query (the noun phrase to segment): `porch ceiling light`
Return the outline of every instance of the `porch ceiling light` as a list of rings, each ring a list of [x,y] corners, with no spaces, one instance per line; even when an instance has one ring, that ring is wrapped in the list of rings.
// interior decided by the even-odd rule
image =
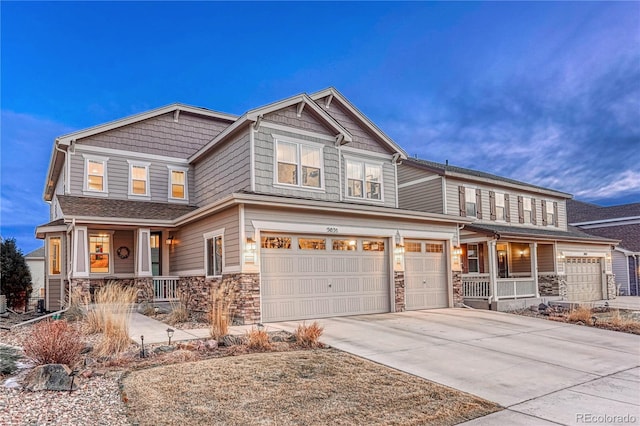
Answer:
[[[166,245],[173,245],[174,243],[174,236],[169,236],[166,240]]]

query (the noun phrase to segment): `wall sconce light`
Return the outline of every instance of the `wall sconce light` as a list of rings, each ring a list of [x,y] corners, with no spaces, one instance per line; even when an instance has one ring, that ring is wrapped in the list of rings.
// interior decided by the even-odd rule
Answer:
[[[396,255],[400,255],[404,254],[405,250],[405,248],[403,244],[397,243],[394,251]]]
[[[171,343],[171,338],[173,337],[174,333],[175,330],[171,329],[172,328],[167,328],[166,333],[167,331],[168,339],[168,344],[170,347]]]
[[[253,238],[249,237],[246,240],[244,257],[245,255],[245,263],[250,264],[255,264],[256,251],[257,245],[256,247],[256,242]]]
[[[459,246],[455,246],[453,249],[453,255],[458,256],[462,255],[462,248]]]
[[[524,258],[525,254],[525,251],[524,250],[520,250],[519,255],[520,253],[520,258]]]
[[[174,236],[169,236],[166,240],[166,245],[169,245],[170,246],[174,244]]]

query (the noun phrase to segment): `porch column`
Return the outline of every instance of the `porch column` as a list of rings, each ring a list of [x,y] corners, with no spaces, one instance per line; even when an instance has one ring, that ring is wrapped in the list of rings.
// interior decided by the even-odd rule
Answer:
[[[488,243],[489,267],[489,275],[491,291],[491,295],[493,300],[497,301],[497,270],[496,247],[496,240],[490,240]]]
[[[531,269],[534,282],[536,298],[540,298],[538,283],[538,276],[537,255],[537,241],[530,244]]]
[[[83,277],[89,277],[89,263],[87,241],[88,241],[87,232],[87,227],[76,226],[73,231],[73,249],[72,270],[74,278]]]
[[[136,256],[136,277],[152,277],[151,258],[150,230],[148,229],[138,229],[138,234]]]

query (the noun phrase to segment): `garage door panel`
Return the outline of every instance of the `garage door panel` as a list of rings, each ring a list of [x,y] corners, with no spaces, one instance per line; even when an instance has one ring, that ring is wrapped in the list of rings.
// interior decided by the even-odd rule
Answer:
[[[390,308],[390,280],[388,266],[388,251],[380,252],[371,252],[363,251],[363,239],[355,237],[338,237],[358,241],[358,250],[332,250],[331,238],[327,238],[325,250],[303,250],[304,244],[296,244],[296,236],[291,236],[292,240],[291,248],[261,248],[261,257],[263,321],[271,321],[318,318],[333,316],[388,312]]]
[[[567,299],[570,301],[593,301],[602,299],[602,277],[601,262],[599,258],[566,258],[566,271]]]
[[[407,310],[427,309],[448,307],[449,292],[448,287],[448,273],[446,269],[446,260],[443,243],[442,242],[405,241],[405,245],[409,246],[415,251],[405,252],[405,297]],[[438,249],[441,251],[434,251],[426,252],[427,245],[432,250]]]

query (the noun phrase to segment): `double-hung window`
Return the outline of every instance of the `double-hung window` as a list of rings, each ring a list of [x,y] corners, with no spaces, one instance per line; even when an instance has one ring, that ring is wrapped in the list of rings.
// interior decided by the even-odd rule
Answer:
[[[149,163],[136,162],[132,161],[128,161],[129,165],[129,195],[146,197],[149,196]]]
[[[479,273],[479,248],[478,244],[467,244],[467,251],[468,273]]]
[[[61,272],[61,237],[50,237],[49,242],[49,275],[59,275]]]
[[[496,220],[503,221],[505,220],[505,195],[502,193],[495,193],[495,210]]]
[[[323,188],[322,171],[323,173],[322,147],[319,145],[302,143],[280,140],[276,140],[276,155],[277,161],[276,183],[280,184],[319,189]]]
[[[543,214],[546,213],[546,222],[548,226],[555,226],[556,221],[555,218],[555,209],[554,202],[550,201],[546,201],[546,212],[543,212]]]
[[[106,196],[107,188],[107,164],[108,158],[90,156],[84,155],[85,161],[85,176],[83,189],[87,192],[92,193],[105,193]]]
[[[476,196],[476,192],[475,188],[471,188],[465,187],[465,208],[467,217],[476,217],[477,215]]]
[[[347,196],[353,198],[359,198],[371,200],[382,200],[382,166],[379,164],[374,164],[365,162],[350,160],[346,160],[347,182]]]
[[[108,274],[110,270],[111,240],[109,233],[98,233],[96,234],[89,234],[90,273],[99,273]]]
[[[204,233],[205,251],[205,268],[207,277],[220,276],[222,275],[223,261],[223,236],[224,230],[219,230],[205,234]]]
[[[174,201],[179,200],[188,200],[187,181],[187,168],[169,166],[169,199]]]
[[[523,197],[523,209],[524,223],[532,223],[532,201],[530,197]]]

